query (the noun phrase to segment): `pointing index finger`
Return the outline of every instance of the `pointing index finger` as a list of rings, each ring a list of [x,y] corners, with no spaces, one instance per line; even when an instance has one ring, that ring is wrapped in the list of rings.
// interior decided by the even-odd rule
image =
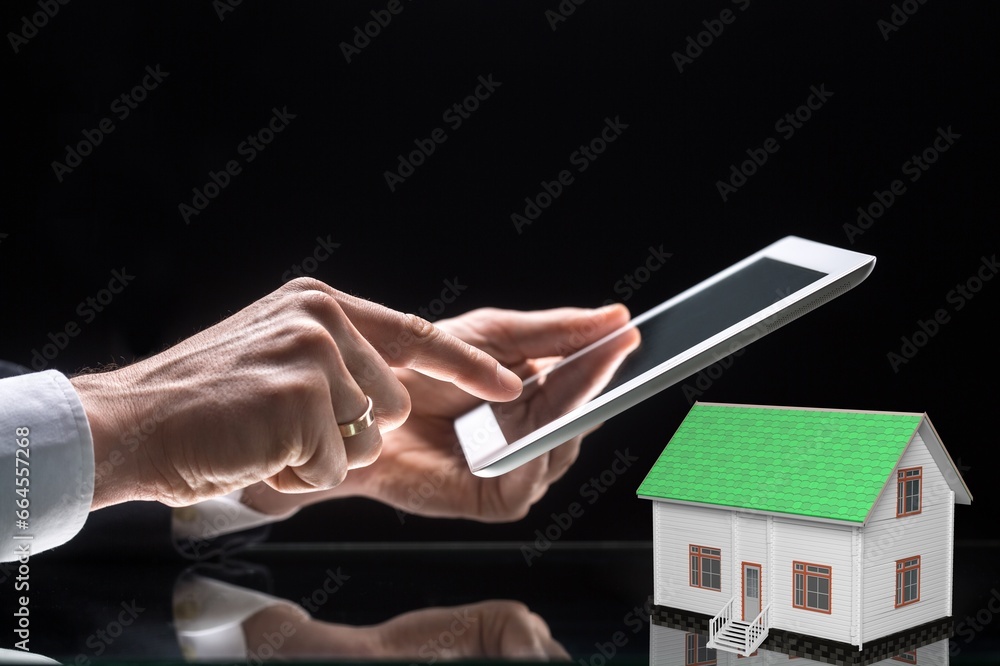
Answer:
[[[452,383],[469,393],[484,400],[507,401],[519,396],[522,386],[520,378],[488,354],[447,333],[421,317],[392,310],[371,302],[340,294],[336,298],[354,325],[391,367],[410,368],[433,378]]]

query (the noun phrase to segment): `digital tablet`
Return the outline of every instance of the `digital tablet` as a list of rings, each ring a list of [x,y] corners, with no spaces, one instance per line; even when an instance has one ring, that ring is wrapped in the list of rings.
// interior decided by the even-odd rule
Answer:
[[[572,354],[524,381],[524,390],[517,399],[504,403],[484,403],[458,418],[454,427],[472,473],[486,478],[506,473],[713,363],[856,286],[867,277],[875,265],[875,257],[791,236],[776,242],[633,319],[623,328]]]

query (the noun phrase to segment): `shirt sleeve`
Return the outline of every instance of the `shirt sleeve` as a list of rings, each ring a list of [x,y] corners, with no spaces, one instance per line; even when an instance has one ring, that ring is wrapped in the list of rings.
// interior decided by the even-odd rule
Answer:
[[[14,561],[27,552],[33,554],[61,545],[77,534],[87,519],[92,504],[95,467],[92,436],[83,405],[68,378],[54,369],[0,380],[0,551],[0,561]]]

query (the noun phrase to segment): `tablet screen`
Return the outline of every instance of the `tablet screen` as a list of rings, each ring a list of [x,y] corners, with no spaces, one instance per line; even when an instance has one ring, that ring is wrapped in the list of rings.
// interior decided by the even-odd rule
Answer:
[[[556,365],[536,380],[540,385],[533,387],[526,381],[524,394],[512,402],[492,404],[493,413],[508,443],[513,443],[540,427],[538,417],[545,421],[555,420],[584,403],[632,380],[655,367],[750,316],[824,277],[826,273],[768,258],[761,258],[729,276],[663,310],[637,325],[640,338],[638,346],[619,363],[609,381],[600,389],[570,391],[576,398],[560,399],[567,394],[560,384],[569,381],[579,384],[582,364],[594,366],[594,376],[600,375],[600,366],[608,364],[609,354],[600,352],[603,346],[614,345],[615,335],[585,353]],[[517,403],[540,390],[551,391],[555,397],[542,403],[550,407],[550,413],[528,420]]]

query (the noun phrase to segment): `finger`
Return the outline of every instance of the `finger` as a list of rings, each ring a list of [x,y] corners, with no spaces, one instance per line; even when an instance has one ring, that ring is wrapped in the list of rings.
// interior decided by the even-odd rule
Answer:
[[[321,358],[331,384],[353,380],[361,387],[361,391],[372,398],[376,417],[382,430],[390,430],[399,427],[407,418],[410,408],[409,394],[380,355],[356,327],[335,297],[336,291],[319,281],[310,279],[296,279],[283,287],[283,292],[296,294],[295,306],[321,325],[329,335],[318,341],[319,350],[312,358]],[[357,406],[349,402],[340,406],[350,414]],[[339,353],[343,363],[335,363],[331,357]],[[349,419],[344,415],[341,422],[346,423]]]
[[[555,356],[566,356],[577,351],[617,330],[629,322],[630,316],[626,306],[619,304],[614,304],[597,309],[563,308],[526,312],[488,309],[469,314],[474,324],[481,317],[482,323],[474,329],[479,334],[473,333],[474,343],[493,353],[506,364],[512,364],[527,359]],[[461,321],[453,323],[442,323],[442,327],[461,326]]]
[[[548,455],[543,455],[496,479],[498,486],[496,493],[497,504],[492,517],[492,521],[501,522],[509,522],[524,518],[533,506],[544,497],[550,485],[544,481],[548,473],[549,459]]]
[[[554,661],[571,661],[571,656],[562,644],[554,638],[551,637],[543,641],[543,645],[547,656]]]
[[[360,422],[367,413],[369,406],[369,398],[355,381],[338,382],[332,389],[331,393],[334,416],[337,426],[332,445],[336,447],[338,438],[340,445],[346,453],[347,469],[354,469],[372,464],[379,456],[383,443],[378,422],[376,421],[367,426]],[[341,426],[351,427],[352,426],[364,428],[354,434],[343,433]]]
[[[348,469],[348,459],[342,438],[337,427],[329,390],[319,394],[323,404],[307,409],[308,418],[303,419],[302,430],[299,434],[302,443],[297,447],[290,447],[291,454],[285,461],[285,466],[276,474],[264,480],[267,485],[282,493],[303,493],[326,489],[339,485],[346,476]]]
[[[436,379],[453,383],[469,393],[486,400],[508,401],[521,393],[521,379],[484,352],[439,329],[420,317],[402,313],[339,291],[317,280],[306,278],[299,278],[286,284],[282,289],[287,292],[314,290],[319,291],[333,298],[352,323],[392,368],[411,368]]]
[[[544,478],[544,482],[547,487],[559,480],[578,459],[581,448],[583,436],[582,435],[573,438],[551,450],[547,455],[549,457],[547,470]]]
[[[368,397],[348,371],[339,347],[332,342],[327,345],[326,353],[321,357],[328,384],[325,404],[311,407],[306,413],[310,422],[303,425],[301,453],[297,459],[288,462],[288,473],[282,472],[278,478],[285,486],[275,488],[284,492],[304,492],[327,489],[337,486],[343,481],[348,470],[368,465],[375,461],[381,451],[382,440],[378,422],[373,423],[353,436],[345,437],[339,427],[356,421],[365,414],[368,408]]]
[[[562,661],[570,659],[570,655],[561,643],[552,637],[550,628],[542,617],[535,613],[531,613],[529,621],[534,627],[534,633],[538,638],[538,642],[541,647],[543,655],[551,660],[554,659]]]
[[[409,368],[436,379],[453,383],[467,392],[485,400],[509,401],[521,393],[521,380],[517,375],[501,365],[493,357],[447,333],[421,318],[414,315],[400,313],[369,302],[357,301],[340,302],[345,312],[359,331],[375,348],[390,367]]]
[[[627,328],[577,359],[565,363],[555,368],[540,381],[528,383],[524,391],[530,400],[528,415],[529,422],[536,427],[581,405],[601,392],[611,379],[622,362],[639,344],[640,336],[636,328]]]
[[[570,361],[563,367],[564,377],[563,381],[572,384],[576,382],[593,384],[599,391],[608,383],[623,361],[634,351],[638,348],[641,342],[641,336],[637,328],[631,327],[620,329],[618,332],[580,357],[580,361]]]
[[[499,478],[507,486],[500,491],[503,496],[510,496],[514,494],[522,498],[524,512],[543,498],[548,492],[552,484],[561,479],[578,458],[584,435],[579,435],[559,445],[544,455]]]
[[[315,429],[310,446],[303,446],[303,454],[297,458],[289,460],[287,466],[276,475],[264,481],[273,488],[283,493],[305,493],[334,488],[343,482],[349,470],[369,465],[377,459],[382,447],[382,437],[376,422],[354,436],[344,437],[340,431],[339,423],[348,423],[354,419],[338,418],[336,404],[355,403],[360,395],[365,405],[360,411],[343,408],[340,413],[354,413],[360,416],[367,408],[367,399],[355,385],[355,390],[344,389],[331,396],[331,408],[320,426]]]
[[[558,643],[554,641],[547,623],[538,615],[532,612],[522,604],[506,604],[511,609],[507,618],[501,618],[500,652],[501,656],[525,659],[547,660],[548,657],[557,656],[561,657],[565,652]]]
[[[381,432],[386,432],[397,428],[403,424],[410,413],[411,405],[409,393],[386,362],[353,325],[345,313],[343,317],[335,317],[327,324],[334,336],[348,373],[358,385],[363,393],[372,398],[375,417]],[[339,417],[341,424],[346,422],[342,413]]]

